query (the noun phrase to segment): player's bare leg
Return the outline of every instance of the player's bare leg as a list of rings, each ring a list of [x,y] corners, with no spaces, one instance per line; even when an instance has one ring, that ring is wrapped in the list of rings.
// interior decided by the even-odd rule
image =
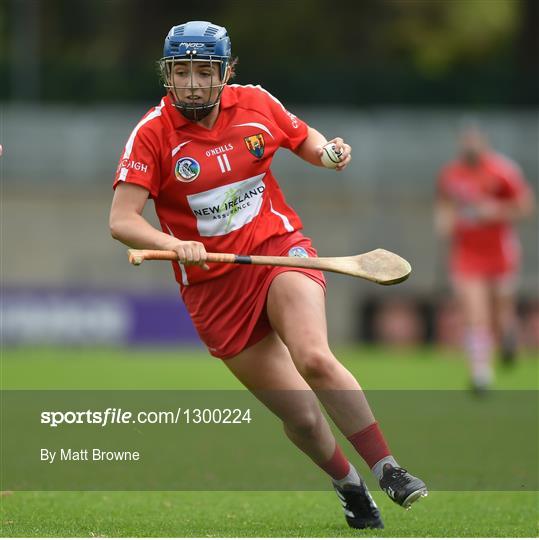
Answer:
[[[488,281],[484,279],[459,277],[455,282],[455,290],[463,319],[465,328],[464,339],[464,348],[468,359],[473,389],[478,392],[486,390],[491,384],[493,380],[493,372],[492,361],[494,340],[492,328],[490,288]]]
[[[315,395],[297,371],[285,346],[276,334],[272,333],[255,345],[243,351],[235,357],[224,362],[241,383],[283,421],[285,432],[294,443],[318,464],[328,461],[334,452],[336,442],[329,426],[322,413]]]
[[[283,421],[284,429],[290,440],[326,472],[330,475],[345,511],[345,517],[350,527],[362,529],[367,528],[383,528],[383,524],[377,507],[369,493],[365,483],[354,468],[348,461],[337,444],[328,423],[322,413],[316,396],[296,369],[288,350],[276,333],[272,331],[266,338],[231,359],[225,360],[225,364],[240,381],[263,403]]]
[[[302,273],[290,271],[278,275],[273,281],[268,293],[267,311],[272,326],[287,346],[297,370],[314,391],[337,426],[368,464],[379,481],[381,486],[395,502],[406,507],[423,495],[427,493],[424,483],[398,466],[390,451],[360,386],[354,377],[336,358],[331,351],[328,344],[324,292],[318,284]]]
[[[372,424],[375,420],[372,412],[359,384],[352,374],[338,361],[331,351],[327,339],[327,327],[325,313],[325,299],[323,291],[319,285],[306,276],[298,272],[285,272],[275,277],[268,294],[267,309],[271,324],[287,345],[296,367],[311,388],[320,393],[321,401],[341,432],[347,436]]]
[[[517,330],[517,314],[514,289],[514,279],[512,276],[503,279],[494,281],[491,288],[492,294],[494,325],[498,343],[500,348],[502,362],[507,366],[513,365],[515,361],[518,347]]]

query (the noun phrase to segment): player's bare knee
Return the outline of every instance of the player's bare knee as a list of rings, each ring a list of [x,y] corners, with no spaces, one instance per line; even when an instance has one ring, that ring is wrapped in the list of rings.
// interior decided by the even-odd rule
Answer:
[[[338,365],[337,361],[328,349],[328,351],[316,349],[310,349],[312,350],[307,350],[300,354],[298,370],[307,381],[314,380],[320,381],[329,380],[333,378]]]
[[[302,438],[316,438],[320,427],[320,417],[321,413],[316,411],[304,410],[288,418],[283,422],[286,431]]]

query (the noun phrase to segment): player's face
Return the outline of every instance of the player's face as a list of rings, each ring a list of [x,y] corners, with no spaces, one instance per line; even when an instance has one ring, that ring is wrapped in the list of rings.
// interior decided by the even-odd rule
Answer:
[[[477,163],[487,147],[486,137],[478,129],[468,129],[461,133],[459,140],[459,145],[460,153],[464,161],[472,165]]]
[[[205,103],[212,102],[218,97],[221,83],[220,70],[220,66],[219,62],[188,61],[173,63],[171,78],[172,91],[178,101],[195,105],[202,105]]]

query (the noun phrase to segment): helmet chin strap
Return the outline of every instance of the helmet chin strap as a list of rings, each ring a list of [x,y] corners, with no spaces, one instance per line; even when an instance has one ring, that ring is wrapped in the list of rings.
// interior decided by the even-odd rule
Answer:
[[[194,122],[202,120],[210,114],[214,108],[218,105],[219,101],[212,104],[200,107],[194,107],[178,102],[173,102],[176,109],[187,119]]]

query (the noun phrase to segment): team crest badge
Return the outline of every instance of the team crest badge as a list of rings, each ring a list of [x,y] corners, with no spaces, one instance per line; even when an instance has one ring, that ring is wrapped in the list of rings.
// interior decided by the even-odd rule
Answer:
[[[184,157],[179,159],[176,163],[175,168],[175,175],[178,180],[182,182],[192,182],[199,176],[200,172],[200,166],[198,162],[194,159],[190,157]]]
[[[308,254],[306,250],[302,247],[294,247],[289,250],[288,255],[288,256],[293,257],[308,258]]]
[[[263,136],[262,132],[258,134],[243,138],[248,149],[252,155],[259,159],[263,157],[265,145]]]

